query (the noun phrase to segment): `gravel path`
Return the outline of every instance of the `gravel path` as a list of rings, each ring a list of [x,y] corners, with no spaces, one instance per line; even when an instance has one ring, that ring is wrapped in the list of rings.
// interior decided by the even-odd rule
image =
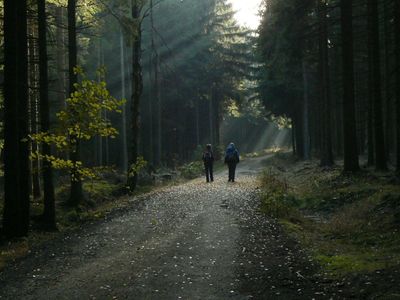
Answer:
[[[32,253],[0,274],[0,299],[313,299],[339,298],[333,294],[327,295],[327,287],[318,281],[315,268],[307,256],[294,241],[284,235],[276,222],[263,216],[258,212],[257,181],[255,176],[261,167],[261,158],[241,162],[236,183],[228,183],[226,172],[217,174],[215,183],[206,184],[204,179],[197,179],[186,184],[162,189],[133,200],[130,208],[95,224],[90,224],[80,231],[63,237]]]

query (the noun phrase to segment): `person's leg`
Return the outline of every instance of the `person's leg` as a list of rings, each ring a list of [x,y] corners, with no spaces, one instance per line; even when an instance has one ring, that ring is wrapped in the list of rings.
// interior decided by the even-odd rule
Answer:
[[[233,183],[235,180],[235,174],[236,168],[236,164],[233,164],[232,167],[232,177],[231,178]]]
[[[213,174],[213,164],[211,163],[209,167],[210,179],[212,183],[214,181]]]
[[[206,176],[206,180],[208,183],[210,179],[209,178],[209,168],[208,164],[205,164],[204,166],[205,168]]]
[[[228,164],[229,170],[229,181],[233,180],[232,179],[232,174],[233,168],[231,167],[233,167],[232,163],[230,163]]]

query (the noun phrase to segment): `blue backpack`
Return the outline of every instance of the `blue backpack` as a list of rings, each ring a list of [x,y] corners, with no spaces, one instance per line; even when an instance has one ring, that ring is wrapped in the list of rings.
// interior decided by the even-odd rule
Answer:
[[[230,151],[232,152],[227,153],[226,158],[227,162],[236,162],[237,160],[236,156],[236,152],[234,151]]]

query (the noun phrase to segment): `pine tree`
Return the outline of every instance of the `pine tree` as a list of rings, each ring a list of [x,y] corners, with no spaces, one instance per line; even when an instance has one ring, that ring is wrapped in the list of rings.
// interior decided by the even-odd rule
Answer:
[[[38,18],[38,30],[39,34],[38,38],[39,48],[39,62],[40,74],[39,83],[41,130],[46,133],[50,128],[50,115],[48,89],[48,66],[47,43],[47,38],[46,31],[47,27],[46,0],[37,0]],[[55,210],[55,197],[52,168],[50,163],[46,159],[43,163],[42,171],[43,177],[44,199],[44,203],[43,220],[47,228],[52,229],[56,229]],[[51,146],[43,142],[42,147],[43,155],[51,155]]]
[[[78,77],[74,69],[77,67],[77,41],[76,18],[76,0],[68,0],[68,46],[69,68],[69,96],[75,91],[75,85],[78,81]],[[70,199],[69,201],[71,205],[78,205],[84,198],[83,194],[82,181],[77,171],[73,171],[71,175],[71,186]],[[71,161],[75,164],[80,160],[80,144],[79,139],[72,136],[70,140],[74,140],[74,145],[71,151],[70,156]]]
[[[4,106],[5,114],[4,131],[5,135],[4,156],[4,193],[5,203],[3,221],[3,229],[6,236],[11,237],[23,236],[28,233],[29,225],[29,197],[30,193],[29,148],[29,143],[27,142],[28,128],[28,72],[27,49],[27,4],[26,0],[4,0],[4,40],[5,44],[4,57],[4,93],[5,101]]]
[[[353,47],[353,36],[352,13],[352,9],[353,1],[347,0],[341,0],[340,4],[341,10],[341,33],[343,52],[342,56],[343,66],[343,89],[344,87],[343,96],[343,126],[344,162],[344,171],[349,172],[359,171],[358,149],[357,144],[356,126],[355,107],[354,84],[354,70]]]

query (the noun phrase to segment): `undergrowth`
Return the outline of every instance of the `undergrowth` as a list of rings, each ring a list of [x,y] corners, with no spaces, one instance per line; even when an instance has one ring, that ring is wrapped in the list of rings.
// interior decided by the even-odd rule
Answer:
[[[262,178],[263,186],[264,187],[261,194],[262,202],[261,210],[266,214],[272,217],[277,218],[282,218],[284,219],[289,218],[296,214],[296,210],[295,209],[297,205],[296,199],[293,195],[289,193],[287,182],[280,180],[268,171],[264,171]]]
[[[286,230],[300,240],[305,248],[309,249],[314,258],[318,261],[330,276],[339,277],[359,273],[368,273],[384,269],[400,266],[400,187],[385,176],[376,175],[369,171],[364,171],[354,176],[342,175],[335,170],[329,171],[321,170],[316,164],[311,172],[299,170],[288,170],[286,174],[281,172],[266,171],[261,178],[262,185],[261,200],[261,208],[263,212],[271,216],[278,218]],[[299,186],[299,177],[303,177],[301,182],[307,186]],[[288,176],[289,173],[296,173],[296,176]]]
[[[202,161],[194,161],[196,162],[192,162],[185,164],[179,168],[181,176],[185,179],[194,179],[199,177],[205,174],[204,167],[204,165]],[[219,160],[214,162],[213,169],[214,169],[214,173],[220,170],[224,167],[224,165],[222,161]]]
[[[181,176],[184,178],[189,179],[193,179],[198,177],[202,175],[204,168],[203,163],[200,161],[194,161],[196,162],[191,162],[186,164],[181,167],[180,168]]]

